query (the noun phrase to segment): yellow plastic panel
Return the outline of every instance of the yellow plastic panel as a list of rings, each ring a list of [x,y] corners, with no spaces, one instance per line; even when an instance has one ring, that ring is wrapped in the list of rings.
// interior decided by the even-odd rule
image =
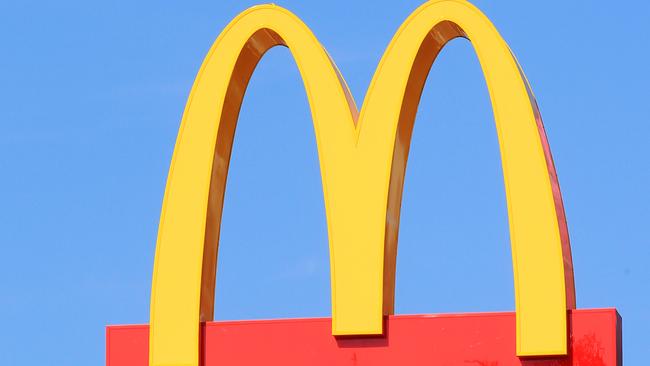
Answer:
[[[426,75],[440,48],[450,39],[466,35],[474,45],[485,74],[494,109],[501,150],[508,203],[516,293],[518,355],[562,354],[566,352],[566,308],[574,306],[572,268],[563,210],[552,161],[532,94],[505,42],[484,15],[464,1],[429,1],[406,20],[391,42],[372,81],[360,117],[342,77],[317,39],[296,16],[274,4],[252,7],[234,19],[214,43],[197,76],[184,113],[170,169],[161,216],[153,275],[150,323],[150,365],[198,365],[199,322],[212,319],[217,250],[224,190],[236,122],[247,83],[259,59],[272,46],[287,45],[301,73],[311,109],[320,162],[329,234],[332,294],[332,332],[336,335],[381,334],[383,314],[392,313],[399,208],[412,125]]]
[[[430,66],[441,47],[455,37],[466,37],[472,42],[483,70],[492,102],[500,146],[509,216],[517,317],[517,354],[521,356],[565,354],[567,345],[566,334],[566,309],[575,307],[575,300],[570,248],[560,193],[552,160],[535,101],[526,81],[508,47],[489,20],[475,7],[464,1],[431,1],[418,8],[402,25],[389,45],[374,76],[361,112],[360,123],[364,130],[359,144],[376,129],[375,134],[395,132],[383,138],[395,140],[388,208],[384,284],[385,307],[392,312],[397,235],[403,178],[414,117],[422,87]]]

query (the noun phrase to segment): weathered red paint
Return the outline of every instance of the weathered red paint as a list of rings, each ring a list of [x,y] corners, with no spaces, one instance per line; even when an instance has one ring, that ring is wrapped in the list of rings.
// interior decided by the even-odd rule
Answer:
[[[340,338],[331,336],[331,320],[327,318],[209,322],[201,326],[201,365],[206,366],[236,365],[241,366],[277,365],[288,366],[348,366],[442,365],[495,366],[521,365],[526,366],[622,366],[621,333],[621,319],[615,309],[569,310],[569,325],[570,343],[568,356],[545,358],[518,358],[515,354],[515,313],[492,313],[388,316],[385,337],[362,337]],[[148,366],[148,325],[107,326],[106,366]]]

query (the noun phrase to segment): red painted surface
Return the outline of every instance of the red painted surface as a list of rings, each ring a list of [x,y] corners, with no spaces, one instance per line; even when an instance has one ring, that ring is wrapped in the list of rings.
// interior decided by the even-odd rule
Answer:
[[[367,337],[339,338],[331,336],[331,322],[330,318],[210,322],[201,327],[202,366],[220,366],[229,365],[246,366],[272,365],[293,366],[358,365],[386,366],[405,365],[411,366],[428,365],[504,366],[512,365],[535,366],[618,366],[622,365],[621,342],[621,319],[615,309],[570,310],[570,355],[563,357],[536,359],[515,357],[515,313],[495,313],[395,316],[387,317],[386,337]],[[107,366],[148,366],[148,326],[144,325],[107,326]]]

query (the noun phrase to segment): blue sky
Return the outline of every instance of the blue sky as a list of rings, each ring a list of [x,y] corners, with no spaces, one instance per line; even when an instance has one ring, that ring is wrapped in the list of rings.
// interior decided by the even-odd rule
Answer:
[[[254,1],[129,1],[97,2],[65,1],[52,2],[0,2],[0,170],[0,365],[104,365],[104,325],[148,322],[149,293],[157,227],[167,171],[181,115],[195,75],[210,45],[228,21]],[[579,308],[616,307],[623,317],[625,363],[643,365],[650,342],[650,290],[650,123],[648,112],[650,73],[648,2],[534,1],[476,1],[477,5],[491,18],[518,58],[536,94],[546,126],[563,191],[573,250]],[[416,125],[407,173],[398,256],[396,307],[397,313],[425,313],[512,310],[514,306],[506,211],[497,140],[485,83],[469,41],[455,40],[442,52],[427,81]],[[216,318],[229,319],[329,316],[329,269],[326,226],[313,129],[302,83],[287,49],[270,50],[255,73],[245,100],[236,136],[224,210],[217,285]],[[381,55],[396,29],[420,1],[342,1],[312,2],[285,0],[277,3],[293,11],[309,25],[334,58],[360,104]]]

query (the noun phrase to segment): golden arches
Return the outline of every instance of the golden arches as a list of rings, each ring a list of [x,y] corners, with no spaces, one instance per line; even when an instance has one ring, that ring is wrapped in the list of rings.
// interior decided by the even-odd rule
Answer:
[[[247,83],[262,54],[275,45],[288,46],[302,75],[312,113],[322,176],[330,246],[333,334],[382,334],[382,315],[392,312],[395,261],[401,194],[412,125],[424,80],[438,51],[449,40],[463,35],[472,40],[484,72],[493,105],[503,163],[510,224],[516,293],[518,355],[562,354],[566,352],[566,309],[574,304],[569,245],[557,183],[541,123],[536,120],[537,109],[526,82],[508,48],[488,19],[473,6],[460,0],[426,2],[407,19],[392,40],[376,72],[359,116],[345,82],[321,45],[306,26],[289,11],[273,5],[255,6],[236,17],[216,40],[199,71],[186,106],[172,159],[161,216],[152,284],[150,343],[150,365],[198,365],[199,322],[212,319],[216,260],[222,204],[234,129]]]

